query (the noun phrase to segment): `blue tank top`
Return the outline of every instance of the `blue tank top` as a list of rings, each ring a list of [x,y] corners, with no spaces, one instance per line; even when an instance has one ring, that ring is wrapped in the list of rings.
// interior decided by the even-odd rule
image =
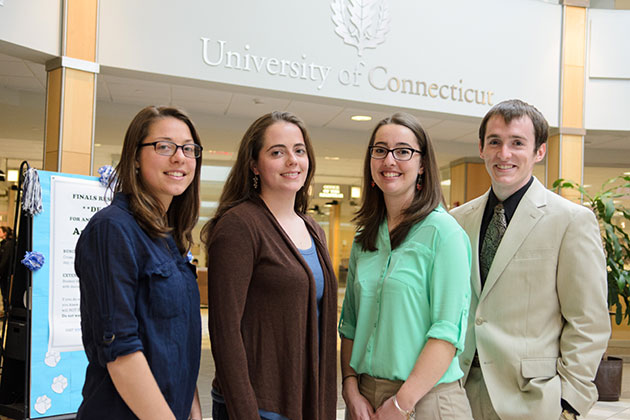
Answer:
[[[304,250],[300,249],[299,251],[309,266],[311,270],[314,277],[316,288],[317,305],[317,309],[318,321],[320,316],[322,299],[324,291],[324,276],[323,272],[318,256],[314,241],[311,236],[311,248]]]

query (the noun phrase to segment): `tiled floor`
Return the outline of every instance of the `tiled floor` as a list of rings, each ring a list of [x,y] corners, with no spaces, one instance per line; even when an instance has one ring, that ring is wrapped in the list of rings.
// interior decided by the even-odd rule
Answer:
[[[580,417],[581,420],[630,420],[630,362],[624,365],[624,370],[622,390],[622,398],[617,402],[597,402],[589,414],[585,417]],[[214,376],[214,364],[212,358],[208,333],[207,328],[203,328],[202,353],[201,371],[198,383],[198,387],[202,405],[202,411],[204,415],[204,420],[211,420],[211,401],[210,396],[211,382]],[[344,402],[339,394],[338,401],[338,406],[337,419],[344,419]],[[202,308],[202,316],[205,321],[207,318],[207,311]],[[339,393],[341,388],[339,383],[338,387]]]
[[[588,414],[586,417],[582,417],[581,419],[588,420],[605,420],[603,419],[615,420],[630,419],[630,399],[624,398],[617,402],[597,402],[592,410]],[[624,367],[624,371],[629,368]]]

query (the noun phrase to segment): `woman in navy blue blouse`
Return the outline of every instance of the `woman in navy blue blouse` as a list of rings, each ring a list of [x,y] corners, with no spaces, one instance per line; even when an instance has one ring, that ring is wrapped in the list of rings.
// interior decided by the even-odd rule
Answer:
[[[83,401],[78,411],[77,419],[201,419],[201,409],[196,390],[201,348],[201,328],[198,290],[194,268],[185,257],[192,243],[191,232],[198,219],[201,158],[202,149],[199,137],[190,119],[177,108],[149,106],[140,111],[130,124],[125,137],[120,162],[116,169],[117,180],[109,184],[115,194],[113,202],[93,216],[79,239],[76,248],[75,269],[80,281],[83,344],[89,361],[83,391]]]

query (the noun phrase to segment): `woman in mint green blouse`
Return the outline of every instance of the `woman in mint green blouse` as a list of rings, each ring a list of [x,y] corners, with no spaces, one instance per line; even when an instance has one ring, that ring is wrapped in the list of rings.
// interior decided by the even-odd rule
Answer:
[[[470,275],[471,251],[468,237],[445,209],[436,159],[428,136],[414,116],[398,113],[379,122],[372,133],[364,164],[364,199],[356,218],[358,231],[351,253],[346,292],[339,327],[342,338],[341,361],[343,380],[343,396],[347,406],[346,419],[410,419],[415,411],[416,419],[472,419],[469,404],[460,381],[463,375],[456,356],[463,350],[470,296]]]

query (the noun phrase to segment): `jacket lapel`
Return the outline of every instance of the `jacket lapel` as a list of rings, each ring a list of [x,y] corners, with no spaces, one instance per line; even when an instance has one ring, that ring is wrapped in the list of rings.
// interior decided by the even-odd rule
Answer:
[[[544,208],[546,204],[545,194],[547,190],[536,178],[521,200],[511,220],[498,248],[489,271],[480,299],[481,300],[485,298],[525,240],[533,228],[544,215]]]
[[[469,237],[471,244],[472,257],[471,272],[471,281],[473,293],[479,298],[481,291],[481,287],[479,265],[479,239],[480,229],[483,217],[484,210],[488,199],[490,190],[488,190],[485,194],[474,200],[464,215],[464,229],[470,233]]]

